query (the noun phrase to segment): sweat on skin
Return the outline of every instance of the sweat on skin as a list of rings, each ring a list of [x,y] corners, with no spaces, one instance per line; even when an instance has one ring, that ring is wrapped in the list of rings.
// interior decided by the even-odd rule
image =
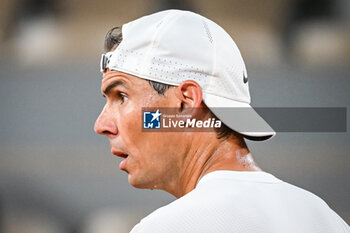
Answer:
[[[101,113],[96,121],[94,129],[98,133],[108,137],[112,154],[125,158],[120,164],[120,169],[128,173],[128,180],[131,185],[137,188],[150,189],[160,189],[168,192],[178,198],[193,190],[200,178],[211,171],[218,170],[253,171],[261,169],[253,162],[254,166],[249,166],[240,158],[250,152],[246,146],[242,147],[242,139],[245,146],[244,139],[233,136],[223,139],[218,139],[216,132],[164,132],[160,133],[154,132],[142,132],[141,125],[137,123],[141,118],[143,107],[165,107],[178,108],[180,114],[186,114],[186,109],[201,108],[206,108],[202,101],[202,90],[196,81],[186,80],[178,86],[169,88],[163,95],[159,95],[145,80],[132,75],[116,71],[111,71],[107,69],[103,74],[101,90],[106,99],[106,103]],[[213,116],[207,108],[207,114],[203,117],[203,121]],[[239,152],[240,156],[235,156]]]

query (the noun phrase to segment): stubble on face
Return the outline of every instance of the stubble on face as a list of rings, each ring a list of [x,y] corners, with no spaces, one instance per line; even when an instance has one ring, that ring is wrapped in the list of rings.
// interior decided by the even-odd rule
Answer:
[[[111,91],[110,96],[107,96],[107,102],[106,107],[111,109],[109,111],[118,128],[118,134],[114,135],[108,136],[112,149],[123,149],[128,155],[124,171],[128,172],[128,177],[129,183],[135,187],[139,188],[162,189],[166,190],[168,185],[173,185],[178,175],[181,164],[180,155],[184,149],[181,145],[182,141],[179,133],[162,132],[156,133],[142,131],[142,107],[174,107],[176,104],[176,99],[172,89],[167,90],[166,95],[160,95],[149,85],[148,81],[129,75],[119,72],[112,71],[106,75],[102,82],[102,90],[109,84],[118,80],[122,80],[131,88],[124,90],[128,96],[126,101],[121,104],[114,99],[115,92]]]

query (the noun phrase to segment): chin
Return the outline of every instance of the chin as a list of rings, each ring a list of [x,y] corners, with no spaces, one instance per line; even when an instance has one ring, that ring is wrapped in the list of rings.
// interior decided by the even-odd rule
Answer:
[[[136,176],[129,173],[128,178],[128,182],[134,187],[140,189],[156,189],[157,186],[148,182],[144,179],[144,176],[140,178],[141,177],[136,177]]]

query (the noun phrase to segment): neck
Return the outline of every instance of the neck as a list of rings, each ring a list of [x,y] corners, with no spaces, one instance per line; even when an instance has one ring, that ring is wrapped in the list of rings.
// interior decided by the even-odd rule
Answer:
[[[202,135],[195,137],[183,161],[183,169],[179,175],[179,178],[174,187],[170,190],[165,190],[178,198],[186,194],[194,189],[199,181],[204,175],[216,170],[250,171],[261,170],[255,163],[247,147],[241,147],[240,140],[244,139],[232,137],[224,140],[220,140],[216,138],[216,134],[212,135],[212,137],[209,137]]]

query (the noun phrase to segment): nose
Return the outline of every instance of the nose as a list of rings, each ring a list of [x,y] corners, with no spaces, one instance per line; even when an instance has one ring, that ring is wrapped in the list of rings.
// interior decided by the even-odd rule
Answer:
[[[109,110],[108,110],[106,106],[105,106],[101,112],[95,123],[94,128],[95,132],[99,134],[108,136],[113,135],[117,135],[118,131],[117,125],[116,122],[115,114],[114,114]]]

